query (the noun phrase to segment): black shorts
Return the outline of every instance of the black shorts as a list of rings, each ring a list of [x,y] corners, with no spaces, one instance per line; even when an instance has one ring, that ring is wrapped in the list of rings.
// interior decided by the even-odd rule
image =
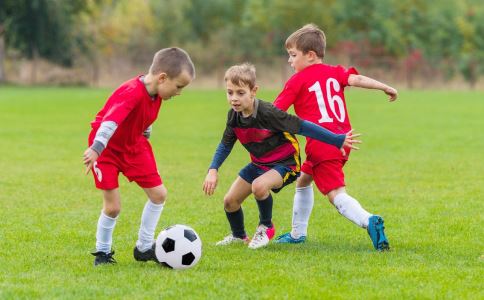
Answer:
[[[279,188],[271,190],[276,193],[283,188],[296,180],[300,176],[300,172],[295,171],[288,166],[280,165],[275,165],[272,169],[276,170],[281,176],[283,180],[283,185]],[[240,177],[249,183],[252,184],[253,181],[260,176],[271,169],[265,170],[259,166],[253,163],[250,163],[240,170],[239,175]]]

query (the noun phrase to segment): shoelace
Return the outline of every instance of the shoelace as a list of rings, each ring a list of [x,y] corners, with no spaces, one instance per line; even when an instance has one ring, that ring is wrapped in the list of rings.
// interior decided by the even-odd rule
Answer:
[[[262,241],[264,233],[264,231],[262,230],[258,230],[254,236],[253,241],[256,241],[256,245],[257,244]]]

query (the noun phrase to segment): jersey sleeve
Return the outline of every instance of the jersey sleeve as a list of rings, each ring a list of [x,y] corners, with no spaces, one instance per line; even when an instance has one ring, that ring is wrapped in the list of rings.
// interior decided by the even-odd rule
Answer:
[[[357,75],[359,74],[355,67],[351,67],[347,69],[344,67],[340,65],[336,66],[336,71],[338,79],[343,88],[349,85],[348,83],[348,79],[350,75],[355,74],[353,75]]]
[[[222,143],[227,146],[233,146],[237,140],[237,138],[233,129],[233,128],[227,125],[223,134],[221,142]]]
[[[263,123],[266,128],[272,131],[283,132],[288,132],[294,134],[299,133],[301,128],[302,120],[296,116],[286,113],[288,112],[283,111],[271,104],[266,102],[260,102],[265,104],[259,105],[259,109],[258,113],[260,117],[261,123]]]
[[[221,142],[227,146],[233,146],[237,140],[237,138],[234,131],[232,126],[229,125],[232,123],[234,116],[235,118],[234,113],[232,109],[229,109],[227,115],[226,127],[223,134]]]
[[[296,101],[296,98],[298,91],[294,83],[294,80],[290,80],[285,84],[284,88],[273,103],[274,106],[281,110],[286,111],[287,111],[290,106]]]
[[[103,118],[102,122],[108,121],[112,121],[119,125],[123,122],[128,115],[139,103],[141,99],[132,89],[124,89],[115,91],[107,101],[112,103],[111,107],[107,111]]]

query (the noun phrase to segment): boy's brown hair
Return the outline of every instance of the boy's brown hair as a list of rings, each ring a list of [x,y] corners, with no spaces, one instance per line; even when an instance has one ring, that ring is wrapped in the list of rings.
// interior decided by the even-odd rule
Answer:
[[[231,66],[226,72],[224,78],[225,82],[229,81],[236,85],[240,86],[244,85],[248,86],[251,90],[255,87],[256,83],[256,71],[255,66],[249,63],[243,63],[243,64]]]
[[[314,51],[319,58],[323,59],[325,55],[326,41],[325,33],[314,24],[306,24],[306,25],[292,33],[286,40],[285,45],[286,49],[294,47],[305,54],[310,51]]]
[[[193,78],[195,78],[195,69],[193,63],[190,58],[187,52],[180,48],[174,47],[169,48],[165,48],[158,51],[154,56],[153,61],[150,67],[149,72],[154,75],[159,74],[163,72],[167,74],[171,78],[176,78],[181,72],[186,71]]]

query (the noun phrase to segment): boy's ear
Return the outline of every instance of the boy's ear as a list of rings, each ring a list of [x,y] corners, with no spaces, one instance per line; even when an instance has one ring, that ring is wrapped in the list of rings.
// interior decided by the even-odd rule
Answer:
[[[259,87],[257,85],[255,86],[254,87],[251,92],[252,92],[252,96],[255,96],[257,91]]]
[[[310,50],[310,51],[307,52],[308,58],[311,60],[316,60],[318,57],[315,51]]]
[[[159,83],[163,83],[168,77],[169,76],[165,73],[164,72],[160,73],[157,77],[158,84]]]

